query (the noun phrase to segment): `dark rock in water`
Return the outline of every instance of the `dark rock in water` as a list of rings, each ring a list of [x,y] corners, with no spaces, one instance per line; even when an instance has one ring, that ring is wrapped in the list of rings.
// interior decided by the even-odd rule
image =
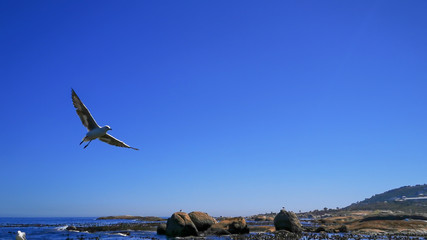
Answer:
[[[302,226],[298,218],[294,212],[288,211],[282,209],[276,216],[274,220],[274,224],[276,228],[276,230],[285,230],[289,231],[293,233],[301,233],[302,231]]]
[[[66,229],[66,230],[71,231],[77,231],[77,229],[73,224],[72,226],[68,226]]]
[[[202,232],[205,231],[217,222],[214,218],[208,215],[207,213],[195,211],[188,214],[190,218],[194,224],[196,226],[197,230]]]
[[[194,236],[198,236],[198,231],[196,227],[187,213],[183,212],[176,212],[167,220],[166,233],[166,235],[173,237],[181,237]]]
[[[303,226],[303,227],[302,231],[305,232],[315,232],[315,231],[317,228],[313,226]]]
[[[235,218],[227,219],[221,222],[223,224],[226,226],[228,226],[228,231],[233,234],[245,234],[249,233],[249,229],[247,225],[246,220],[242,217],[239,217]]]
[[[319,226],[319,227],[315,229],[315,231],[316,233],[325,232],[326,230],[323,226]]]
[[[226,233],[223,231],[219,229],[221,229],[225,230],[230,233],[233,234],[245,234],[249,233],[249,229],[247,225],[246,220],[242,217],[237,217],[235,218],[230,218],[223,220],[220,222],[213,225],[209,228],[208,232],[221,232]]]
[[[160,224],[157,228],[157,234],[160,235],[166,235],[166,224]]]
[[[342,225],[342,226],[338,228],[338,230],[340,233],[344,233],[348,232],[348,229],[346,225]]]
[[[273,226],[269,226],[255,225],[251,225],[253,226],[248,226],[251,233],[258,232],[258,233],[265,232],[273,232],[275,231],[275,227]]]

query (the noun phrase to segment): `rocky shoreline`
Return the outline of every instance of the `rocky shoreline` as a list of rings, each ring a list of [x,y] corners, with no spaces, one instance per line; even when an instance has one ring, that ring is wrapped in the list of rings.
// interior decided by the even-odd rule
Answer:
[[[322,231],[329,232],[338,232],[341,228],[342,232],[348,232],[360,234],[399,234],[418,235],[423,236],[427,235],[427,216],[419,215],[402,214],[389,212],[376,212],[361,211],[357,212],[349,213],[333,216],[323,217],[319,219],[315,219],[313,222],[319,226],[315,231],[318,232]]]
[[[102,226],[68,227],[66,230],[92,233],[106,231],[117,232],[124,236],[129,235],[131,231],[146,231],[155,232],[159,235],[165,235],[169,238],[179,237],[189,239],[214,239],[220,236],[224,239],[398,239],[410,239],[414,240],[427,239],[427,217],[422,215],[407,215],[387,213],[355,212],[336,216],[316,217],[305,220],[303,226],[295,213],[283,209],[277,214],[267,214],[248,217],[214,218],[203,212],[192,212],[188,214],[184,212],[175,212],[168,220],[147,222],[124,223]],[[144,221],[148,219],[153,220],[154,218],[126,216],[126,219],[132,219]],[[123,219],[121,215],[117,217],[109,217],[109,219]]]

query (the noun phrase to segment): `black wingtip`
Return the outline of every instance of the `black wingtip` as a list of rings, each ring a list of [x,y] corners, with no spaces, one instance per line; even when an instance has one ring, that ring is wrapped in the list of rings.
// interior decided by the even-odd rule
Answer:
[[[74,97],[74,96],[78,98],[77,94],[76,93],[73,88],[71,88],[72,92],[72,96]]]

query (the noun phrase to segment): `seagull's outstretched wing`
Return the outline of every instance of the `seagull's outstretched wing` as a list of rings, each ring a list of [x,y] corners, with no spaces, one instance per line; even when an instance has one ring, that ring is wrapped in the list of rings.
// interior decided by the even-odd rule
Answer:
[[[82,102],[72,88],[72,98],[73,104],[76,109],[76,111],[81,120],[83,124],[88,130],[89,131],[95,128],[97,128],[99,127],[87,108]]]
[[[102,136],[98,138],[98,139],[111,145],[117,146],[120,147],[130,148],[135,150],[139,150],[139,149],[131,147],[123,142],[119,140],[108,134],[106,134]]]

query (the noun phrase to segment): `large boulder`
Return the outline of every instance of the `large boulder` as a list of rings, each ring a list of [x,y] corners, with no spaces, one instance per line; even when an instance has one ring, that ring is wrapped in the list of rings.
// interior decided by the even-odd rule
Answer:
[[[249,233],[249,229],[247,225],[246,220],[242,217],[237,217],[235,218],[228,218],[220,222],[213,225],[208,229],[207,233],[210,234],[220,235],[237,234],[245,234]]]
[[[210,216],[207,213],[195,211],[188,214],[190,218],[196,227],[198,231],[202,232],[208,229],[217,222],[214,218]]]
[[[282,209],[276,216],[274,219],[274,225],[277,231],[282,230],[286,230],[293,233],[300,233],[302,230],[302,226],[298,218],[294,212],[288,211]]]
[[[166,235],[173,237],[199,236],[198,235],[198,231],[196,227],[192,221],[187,213],[183,212],[176,212],[167,220],[166,229]]]

